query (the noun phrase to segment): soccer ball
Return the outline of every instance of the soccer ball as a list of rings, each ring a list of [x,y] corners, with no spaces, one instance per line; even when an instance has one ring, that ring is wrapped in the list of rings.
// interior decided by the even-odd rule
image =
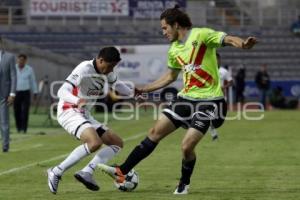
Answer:
[[[121,183],[116,183],[118,182],[114,181],[115,186],[121,191],[126,192],[130,192],[132,191],[138,186],[139,180],[138,174],[136,173],[134,169],[130,170],[132,171],[129,171],[125,178],[125,181]]]

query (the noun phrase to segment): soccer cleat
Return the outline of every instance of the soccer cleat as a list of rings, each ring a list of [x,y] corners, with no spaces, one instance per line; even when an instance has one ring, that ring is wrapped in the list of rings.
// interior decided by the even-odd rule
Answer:
[[[127,177],[123,174],[118,166],[112,167],[114,166],[110,166],[103,164],[102,165],[101,163],[97,165],[98,167],[99,168],[105,173],[112,177],[117,183],[122,183],[125,181],[125,177]]]
[[[74,176],[77,180],[86,186],[86,188],[87,188],[93,191],[98,191],[99,189],[99,187],[94,179],[93,180],[92,174],[91,174],[87,172],[81,171],[79,171],[75,173]]]
[[[216,136],[212,136],[212,141],[214,141],[218,139],[218,135],[214,135]]]
[[[59,181],[61,180],[61,176],[56,175],[52,170],[52,168],[51,168],[47,170],[48,181],[48,185],[50,190],[53,194],[56,194],[57,192]]]
[[[173,194],[188,194],[189,185],[185,184],[181,182],[180,181],[176,189]]]

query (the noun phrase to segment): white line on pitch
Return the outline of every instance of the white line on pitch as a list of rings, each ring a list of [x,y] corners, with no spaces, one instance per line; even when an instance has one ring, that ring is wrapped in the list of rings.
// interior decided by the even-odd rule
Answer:
[[[61,155],[54,157],[53,158],[38,162],[33,163],[19,167],[13,168],[12,169],[0,172],[0,176],[8,174],[15,172],[24,170],[37,165],[40,164],[42,164],[57,160],[58,160],[65,157],[70,154],[64,154],[62,155]],[[124,139],[124,142],[136,139],[140,137],[145,135],[146,133],[144,132],[142,133],[140,133],[130,137]]]
[[[27,150],[37,148],[44,146],[43,144],[37,144],[30,147],[22,148],[13,149],[9,151],[14,152],[15,152]]]

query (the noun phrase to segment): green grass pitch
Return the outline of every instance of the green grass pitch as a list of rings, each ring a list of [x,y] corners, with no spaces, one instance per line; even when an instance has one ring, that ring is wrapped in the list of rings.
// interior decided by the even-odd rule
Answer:
[[[209,134],[197,146],[197,160],[193,176],[191,181],[190,194],[186,196],[176,196],[172,194],[180,176],[181,153],[180,148],[181,140],[184,134],[184,130],[180,129],[163,140],[152,154],[135,168],[139,174],[140,180],[138,188],[134,192],[128,193],[120,192],[115,189],[111,179],[100,171],[96,171],[95,176],[101,188],[98,192],[89,191],[80,183],[74,179],[73,174],[87,163],[90,158],[83,160],[65,173],[60,183],[57,195],[51,194],[48,189],[45,173],[46,169],[57,164],[80,143],[56,124],[51,127],[45,127],[44,123],[46,115],[31,115],[29,133],[25,135],[16,133],[12,119],[11,150],[8,154],[0,153],[0,199],[7,200],[34,200],[76,200],[97,200],[101,199],[110,200],[116,199],[129,200],[171,200],[178,199],[201,200],[285,200],[298,200],[300,196],[300,161],[299,157],[300,147],[299,143],[300,139],[299,123],[300,111],[267,111],[263,120],[258,121],[236,120],[228,121],[218,130],[220,137],[217,142],[212,142]],[[111,163],[121,163],[132,149],[143,139],[147,131],[153,124],[152,115],[150,111],[142,113],[141,120],[133,120],[122,122],[115,120],[110,120],[108,126],[126,140],[124,149]],[[95,117],[101,121],[101,113]],[[229,113],[233,115],[237,113]]]

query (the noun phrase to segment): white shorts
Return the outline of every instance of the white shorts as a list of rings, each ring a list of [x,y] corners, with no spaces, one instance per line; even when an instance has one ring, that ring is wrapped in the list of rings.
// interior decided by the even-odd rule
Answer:
[[[76,108],[70,108],[60,112],[58,111],[57,115],[58,123],[69,133],[79,139],[82,133],[86,128],[90,128],[91,127],[95,129],[101,138],[102,134],[108,130],[108,127],[107,127],[96,120],[91,116],[89,112],[80,112],[80,110]]]

